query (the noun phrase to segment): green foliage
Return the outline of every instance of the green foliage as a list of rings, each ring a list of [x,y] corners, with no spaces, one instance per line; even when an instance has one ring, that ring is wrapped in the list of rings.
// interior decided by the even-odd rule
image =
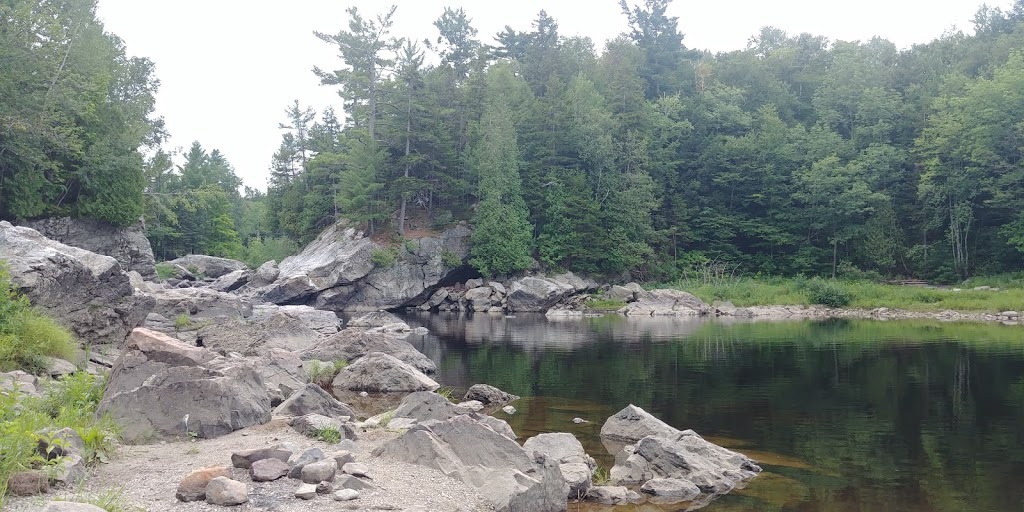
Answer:
[[[27,298],[19,294],[14,290],[6,269],[0,261],[0,372],[21,369],[36,373],[46,370],[42,357],[49,356],[73,360],[75,353],[76,344],[70,332],[51,319],[39,313],[31,307]]]
[[[849,305],[853,298],[849,290],[834,282],[816,278],[809,281],[804,285],[807,295],[809,301],[814,304],[819,304],[837,308]]]
[[[47,381],[40,397],[25,396],[17,394],[0,394],[0,499],[5,492],[7,479],[13,472],[40,467],[46,463],[36,453],[38,438],[35,433],[45,428],[58,429],[69,427],[75,429],[86,443],[86,458],[90,461],[101,461],[114,452],[119,427],[107,417],[96,417],[95,412],[103,393],[105,382],[103,378],[84,372],[78,372],[58,381]],[[60,463],[58,458],[54,463]]]
[[[458,255],[451,251],[447,250],[443,250],[441,254],[441,260],[444,265],[450,268],[456,268],[462,266],[462,259]]]
[[[338,444],[344,437],[338,428],[327,426],[314,428],[310,435],[314,438],[320,441],[330,444]]]
[[[594,471],[592,478],[593,485],[598,486],[602,486],[608,484],[610,481],[610,472],[606,467],[602,466],[598,466]]]
[[[397,261],[399,254],[399,248],[396,246],[389,246],[384,248],[374,248],[371,252],[371,262],[376,266],[387,268],[393,266]]]
[[[72,501],[91,504],[98,507],[108,512],[143,512],[141,508],[129,505],[124,494],[124,488],[111,489],[89,498],[78,496]]]
[[[450,402],[454,402],[454,389],[450,387],[445,386],[440,388],[436,392],[437,394]]]
[[[159,279],[164,280],[168,279],[176,275],[176,271],[173,265],[166,263],[159,263],[155,265],[155,270]]]
[[[586,309],[602,311],[616,311],[627,305],[626,302],[619,300],[600,297],[592,297],[586,301],[585,305]]]
[[[342,360],[336,360],[332,362],[325,363],[318,360],[312,360],[307,370],[307,374],[311,383],[313,383],[328,391],[331,390],[333,380],[341,370],[347,366],[349,362]]]
[[[176,331],[182,331],[190,329],[194,325],[190,317],[187,313],[183,313],[175,318],[174,325]]]

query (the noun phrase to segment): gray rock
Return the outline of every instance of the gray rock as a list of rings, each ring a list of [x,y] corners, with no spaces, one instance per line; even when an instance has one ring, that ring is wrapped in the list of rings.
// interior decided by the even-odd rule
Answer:
[[[612,482],[629,485],[642,483],[656,478],[686,480],[708,495],[717,495],[726,493],[758,474],[762,470],[752,460],[740,454],[710,443],[691,431],[685,431],[671,438],[652,436],[645,437],[636,444],[633,451],[624,462],[617,462],[610,472]]]
[[[129,277],[113,257],[101,255],[54,241],[27,227],[15,227],[5,221],[0,221],[0,260],[6,261],[14,288],[28,297],[33,305],[69,328],[81,341],[94,344],[110,343],[120,345],[131,330],[140,325],[154,306],[154,299],[142,294],[135,294]]]
[[[99,507],[91,504],[86,503],[62,501],[51,501],[43,507],[42,512],[105,512],[105,509]]]
[[[544,433],[530,438],[523,444],[523,448],[528,451],[537,451],[560,464],[567,464],[580,463],[585,464],[592,469],[596,468],[596,462],[585,451],[581,443],[571,433]]]
[[[387,423],[386,428],[393,430],[407,430],[413,427],[417,422],[416,420],[409,418],[403,418],[399,417],[393,419]]]
[[[324,460],[325,456],[324,452],[318,448],[310,448],[300,454],[289,459],[291,466],[288,476],[290,478],[297,479],[301,478],[301,474],[302,468],[309,464]]]
[[[617,453],[623,444],[634,444],[642,438],[651,435],[666,437],[674,437],[682,433],[677,429],[670,426],[639,407],[631,404],[614,415],[608,418],[602,427],[600,433],[602,439],[609,448],[609,453]]]
[[[0,373],[0,392],[9,392],[17,390],[21,393],[32,395],[36,394],[39,383],[38,378],[30,374],[20,370],[16,370],[11,372]]]
[[[488,286],[481,286],[475,288],[469,289],[466,293],[464,297],[474,311],[487,311],[492,304],[491,295],[493,294],[493,290]]]
[[[258,319],[280,314],[297,319],[310,329],[323,336],[329,336],[338,332],[341,327],[341,320],[334,311],[319,310],[309,306],[301,305],[288,305],[261,304],[253,306],[253,318]]]
[[[376,485],[351,475],[343,474],[336,477],[336,488],[341,489],[350,489],[362,492],[371,492],[377,489]]]
[[[354,462],[346,463],[341,469],[344,473],[358,477],[367,477],[369,472],[369,468],[366,464]]]
[[[341,450],[330,455],[330,458],[334,459],[336,463],[337,467],[344,467],[344,465],[355,461],[354,455],[349,451],[345,450]]]
[[[408,418],[420,422],[430,420],[443,421],[462,413],[450,401],[434,392],[424,391],[412,392],[404,398],[394,412],[394,418]]]
[[[225,466],[215,466],[195,470],[188,474],[179,484],[176,491],[176,498],[181,501],[187,502],[205,500],[207,486],[212,479],[219,477],[230,477],[231,475],[229,468]]]
[[[232,292],[238,290],[248,283],[253,273],[248,270],[236,270],[219,277],[212,283],[208,287],[214,290],[222,292]]]
[[[469,388],[463,400],[475,400],[485,404],[498,404],[505,403],[519,399],[519,397],[505,392],[493,386],[485,384],[475,384]]]
[[[188,255],[172,260],[166,263],[173,265],[179,265],[189,270],[196,269],[195,272],[214,279],[219,278],[232,272],[246,269],[248,267],[242,262],[225,258],[203,255]]]
[[[166,288],[152,291],[150,295],[156,300],[153,311],[168,319],[175,319],[182,315],[188,315],[194,323],[203,324],[202,320],[215,319],[235,320],[252,316],[252,306],[249,301],[231,293],[221,292],[205,288]]]
[[[429,427],[423,426],[412,429],[401,436],[377,448],[372,454],[380,457],[435,468],[472,486],[494,505],[496,511],[565,511],[568,488],[556,464],[539,454],[529,454],[513,441],[466,415],[461,415],[442,422],[431,422]]]
[[[270,395],[272,404],[278,406],[295,393],[303,389],[309,379],[306,371],[303,366],[303,361],[293,352],[282,349],[271,349],[257,361],[257,366]]]
[[[35,433],[38,439],[37,446],[37,453],[46,459],[49,460],[70,455],[81,455],[85,448],[85,444],[81,437],[74,429],[65,427],[61,429],[45,428]]]
[[[206,489],[206,502],[214,505],[223,506],[232,506],[239,505],[248,501],[248,492],[247,487],[244,483],[233,480],[226,477],[216,477],[209,482]]]
[[[539,276],[527,276],[511,282],[508,291],[508,307],[510,311],[523,312],[541,312],[545,311],[573,293],[580,291],[568,283]]]
[[[333,498],[336,501],[349,501],[354,500],[359,498],[359,492],[355,490],[349,489],[342,489],[334,493]]]
[[[377,352],[372,352],[341,370],[335,378],[332,384],[335,390],[390,392],[434,391],[440,387],[437,383],[413,367],[389,355]]]
[[[567,497],[570,499],[581,499],[586,496],[592,484],[592,471],[591,467],[583,463],[572,463],[568,464],[560,464],[560,470],[564,480],[569,487],[569,492]]]
[[[274,349],[280,349],[292,352],[300,351],[314,345],[320,337],[319,333],[307,327],[301,320],[282,313],[266,316],[232,320],[213,323],[200,329],[197,334],[198,343],[205,347],[223,354],[235,352],[248,356],[264,356]]]
[[[264,263],[258,268],[255,271],[248,283],[249,287],[260,288],[270,285],[278,278],[279,272],[277,261],[272,260]]]
[[[464,410],[474,412],[479,412],[484,408],[484,404],[479,401],[475,400],[470,400],[456,404],[457,407]]]
[[[693,483],[687,480],[679,479],[673,479],[656,478],[646,481],[641,487],[641,492],[661,498],[666,498],[670,500],[686,501],[690,501],[701,495],[701,490]]]
[[[160,333],[140,328],[133,331],[124,350],[111,371],[103,398],[98,407],[97,414],[107,414],[124,427],[122,438],[131,444],[170,437],[186,437],[193,434],[205,438],[217,437],[248,426],[265,423],[270,419],[270,398],[260,375],[251,362],[224,358],[207,349],[189,346]]]
[[[274,410],[272,414],[280,416],[304,416],[310,414],[317,414],[333,418],[344,416],[355,418],[356,414],[349,406],[339,401],[315,384],[307,384],[301,389],[297,391]]]
[[[309,500],[315,498],[317,495],[317,488],[316,484],[307,484],[305,483],[300,485],[297,489],[294,494],[297,498],[305,500]]]
[[[491,281],[486,284],[500,295],[504,296],[507,292],[503,284],[495,281]]]
[[[321,292],[361,280],[374,268],[371,258],[374,245],[372,241],[354,228],[336,224],[329,227],[299,253],[284,259],[278,266],[278,277],[261,292],[263,299],[277,304],[296,303],[313,299]]]
[[[301,351],[299,355],[303,360],[310,360],[315,359],[323,361],[345,360],[351,363],[372,352],[378,352],[390,355],[424,373],[432,373],[436,371],[435,363],[407,342],[385,333],[375,332],[368,332],[362,329],[346,328],[336,334],[318,341],[311,346]]]
[[[317,483],[327,481],[333,481],[337,470],[336,462],[332,459],[325,459],[319,461],[313,462],[306,465],[300,470],[300,476],[302,481],[306,483]]]
[[[473,278],[475,279],[470,279],[465,282],[466,289],[472,289],[477,288],[483,286],[483,280],[479,278]]]
[[[126,227],[116,227],[108,223],[87,218],[53,217],[24,223],[25,226],[33,229],[48,238],[66,245],[83,249],[98,254],[113,257],[124,270],[138,272],[142,277],[151,279],[155,277],[155,260],[151,246],[145,235],[143,226],[139,223]]]
[[[326,481],[322,481],[316,484],[316,490],[317,494],[325,495],[330,494],[334,492],[334,487],[333,483]]]
[[[354,318],[348,322],[347,327],[355,327],[368,328],[381,327],[393,324],[401,324],[405,322],[393,314],[386,311],[371,311]]]
[[[606,505],[617,505],[638,504],[644,501],[643,497],[637,493],[621,486],[596,486],[591,487],[587,495],[587,500]]]
[[[638,293],[636,301],[619,310],[623,314],[627,316],[699,316],[708,314],[711,310],[710,306],[692,294],[680,290],[666,289],[657,289]]]
[[[487,426],[496,432],[510,439],[515,440],[518,438],[514,431],[506,421],[487,415],[472,413],[469,416]]]
[[[232,465],[237,468],[248,469],[252,467],[256,462],[266,460],[277,460],[286,464],[294,452],[286,449],[270,447],[272,448],[259,448],[239,451],[232,453],[231,457]]]
[[[630,302],[635,300],[636,295],[634,291],[622,286],[614,285],[604,294],[605,298],[612,300],[617,300],[625,302]]]
[[[517,411],[515,407],[514,407],[510,405],[502,407],[502,411],[509,415],[514,415]]]
[[[578,424],[589,423],[589,421],[583,419],[578,417],[574,417],[572,421],[574,424]]]
[[[290,468],[286,462],[272,458],[255,461],[250,468],[250,476],[253,481],[258,482],[263,482],[276,480],[287,476]]]
[[[311,437],[316,437],[318,432],[324,429],[330,429],[338,431],[342,439],[356,439],[356,434],[352,425],[344,419],[347,417],[335,418],[329,417],[318,414],[308,414],[303,416],[294,418],[292,421],[293,428],[304,435]]]
[[[47,370],[47,374],[55,378],[59,378],[77,372],[78,368],[75,364],[63,359],[53,357],[43,356],[42,359],[43,363]]]

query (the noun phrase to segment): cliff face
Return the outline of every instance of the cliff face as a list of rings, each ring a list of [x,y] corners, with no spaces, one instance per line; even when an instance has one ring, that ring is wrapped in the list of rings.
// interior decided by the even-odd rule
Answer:
[[[279,264],[277,278],[268,285],[244,290],[258,298],[278,304],[307,304],[337,311],[367,311],[396,308],[423,299],[437,287],[453,277],[468,256],[470,231],[466,226],[455,226],[437,235],[422,238],[390,248],[381,246],[353,228],[336,224],[326,230],[298,254],[285,259]]]

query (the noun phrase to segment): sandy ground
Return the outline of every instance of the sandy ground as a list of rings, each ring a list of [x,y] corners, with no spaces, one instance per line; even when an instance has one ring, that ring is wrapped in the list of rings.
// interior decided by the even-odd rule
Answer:
[[[93,467],[86,481],[75,488],[51,489],[49,494],[27,498],[9,498],[3,510],[14,512],[40,511],[48,501],[58,499],[80,501],[109,492],[120,492],[126,510],[165,511],[222,511],[226,508],[200,502],[182,503],[175,498],[176,485],[192,470],[207,466],[230,465],[230,454],[235,451],[268,446],[283,442],[293,442],[304,448],[319,447],[329,454],[338,449],[324,443],[304,437],[286,424],[284,419],[276,418],[268,424],[247,428],[216,439],[172,442],[140,446],[124,446],[110,463]],[[399,433],[383,430],[371,430],[360,434],[354,453],[357,461],[369,465],[369,475],[379,490],[362,494],[358,500],[336,503],[328,494],[309,501],[297,499],[292,495],[301,482],[286,477],[273,482],[256,483],[251,480],[247,470],[233,468],[233,479],[246,483],[249,490],[249,503],[229,509],[240,512],[253,510],[279,512],[353,510],[399,510],[429,512],[473,512],[494,510],[472,488],[433,469],[371,457],[370,453],[374,448],[395,437]]]

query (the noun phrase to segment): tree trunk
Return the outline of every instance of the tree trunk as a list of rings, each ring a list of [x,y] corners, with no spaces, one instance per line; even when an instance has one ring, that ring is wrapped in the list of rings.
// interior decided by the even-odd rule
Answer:
[[[412,85],[410,82],[407,100],[407,118],[405,144],[405,160],[404,177],[408,178],[410,174],[410,163],[409,159],[410,153],[411,129],[412,101]],[[399,217],[399,223],[398,230],[399,234],[404,236],[405,232],[405,223],[407,200],[405,190],[401,195],[401,201]]]

